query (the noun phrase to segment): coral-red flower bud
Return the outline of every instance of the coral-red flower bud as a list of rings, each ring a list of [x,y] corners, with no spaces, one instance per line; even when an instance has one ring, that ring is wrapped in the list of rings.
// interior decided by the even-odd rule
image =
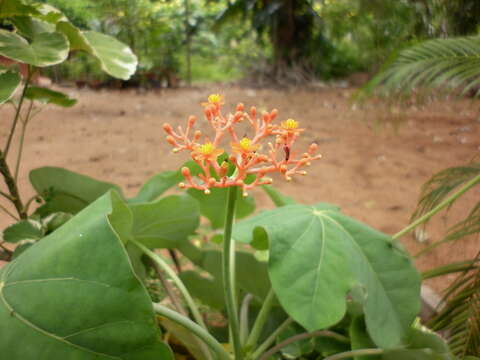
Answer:
[[[167,123],[164,123],[163,126],[164,131],[168,133],[169,134],[171,134],[173,131],[173,129],[171,125]]]
[[[191,127],[195,124],[196,120],[196,117],[194,116],[190,116],[188,119],[188,126]]]
[[[243,112],[244,110],[244,104],[242,103],[238,103],[236,107],[236,111],[239,112]]]
[[[182,167],[181,172],[184,177],[189,177],[191,175],[190,171],[188,167]]]
[[[175,146],[178,144],[176,143],[175,139],[171,136],[170,135],[166,137],[167,142],[172,145]]]

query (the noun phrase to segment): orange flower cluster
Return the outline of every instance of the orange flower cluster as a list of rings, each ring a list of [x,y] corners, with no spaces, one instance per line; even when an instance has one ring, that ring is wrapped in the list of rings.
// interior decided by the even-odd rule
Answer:
[[[199,165],[202,170],[195,180],[188,167],[182,167],[182,173],[186,181],[179,184],[180,188],[195,188],[209,194],[212,187],[220,188],[234,186],[241,186],[244,196],[248,195],[247,191],[255,186],[272,183],[272,179],[265,176],[270,173],[279,172],[289,181],[294,174],[306,175],[306,171],[300,169],[305,166],[309,166],[312,160],[320,159],[322,155],[316,155],[317,145],[312,143],[307,151],[298,156],[293,146],[298,137],[304,129],[299,128],[299,123],[291,118],[278,124],[272,123],[277,116],[277,110],[266,112],[258,116],[256,108],[252,107],[246,112],[243,104],[237,104],[235,114],[230,113],[224,116],[221,110],[224,103],[224,97],[217,94],[209,95],[207,102],[203,103],[205,117],[215,132],[215,138],[211,141],[207,137],[202,141],[203,134],[198,130],[194,131],[193,127],[197,119],[193,116],[189,117],[185,131],[180,125],[176,132],[169,123],[165,123],[163,128],[167,134],[166,140],[174,147],[173,151],[177,152],[185,150],[190,151],[192,159]],[[235,125],[247,120],[254,134],[251,138],[245,136],[240,139],[235,130]],[[225,135],[230,137],[231,154],[221,162],[217,158],[226,152],[220,145]],[[267,152],[262,153],[262,141],[269,136],[273,136],[275,140],[267,143]],[[252,174],[256,176],[253,181],[246,183],[246,177]],[[236,168],[232,175],[227,174],[230,164]]]

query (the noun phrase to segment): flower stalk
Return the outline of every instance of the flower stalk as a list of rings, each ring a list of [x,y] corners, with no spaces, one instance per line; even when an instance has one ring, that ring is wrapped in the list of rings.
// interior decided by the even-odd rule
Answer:
[[[235,357],[235,360],[242,360],[243,356],[241,346],[238,315],[237,308],[237,303],[235,293],[235,271],[234,258],[230,255],[234,249],[234,245],[232,241],[233,220],[234,220],[238,187],[233,187],[229,188],[226,209],[226,216],[224,232],[224,246],[222,256],[222,266],[223,274],[224,294],[229,325]]]

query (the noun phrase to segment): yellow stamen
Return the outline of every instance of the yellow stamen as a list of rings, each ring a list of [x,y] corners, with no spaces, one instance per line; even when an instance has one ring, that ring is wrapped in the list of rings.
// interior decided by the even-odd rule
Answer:
[[[286,120],[281,123],[281,127],[286,130],[294,130],[298,128],[299,124],[296,120],[290,118]]]
[[[239,144],[242,149],[246,151],[250,151],[251,146],[252,144],[251,140],[245,137],[240,140]]]
[[[210,142],[208,142],[198,147],[197,151],[203,155],[210,155],[214,152],[215,148],[215,146]]]
[[[210,94],[208,98],[208,102],[212,104],[217,104],[221,102],[222,100],[222,96],[218,94]]]

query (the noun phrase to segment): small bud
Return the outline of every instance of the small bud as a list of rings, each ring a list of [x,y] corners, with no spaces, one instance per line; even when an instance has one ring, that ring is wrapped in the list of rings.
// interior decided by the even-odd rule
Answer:
[[[242,194],[243,197],[247,197],[248,196],[248,192],[244,191]]]
[[[252,106],[250,109],[250,114],[252,118],[255,118],[257,114],[257,112],[256,107]]]
[[[185,189],[184,188],[186,187],[185,183],[182,182],[178,184],[179,188]]]
[[[283,173],[287,171],[287,169],[288,169],[286,165],[281,165],[280,167],[280,171]]]
[[[265,183],[268,184],[272,184],[273,183],[273,179],[271,178],[265,178]]]
[[[173,132],[173,129],[171,125],[167,123],[164,123],[163,126],[164,131],[168,133],[169,134]]]
[[[177,153],[181,150],[179,148],[175,148],[173,149],[172,150],[173,153]]]
[[[182,167],[181,172],[184,177],[189,177],[191,175],[190,171],[188,167]]]
[[[278,110],[277,109],[273,109],[270,113],[270,120],[272,121],[276,118],[278,114]]]
[[[306,162],[306,166],[311,166],[311,162]]]
[[[211,187],[212,186],[216,183],[216,179],[212,177],[208,179],[208,183]]]
[[[238,103],[236,107],[236,111],[239,112],[243,112],[244,110],[244,104],[242,103]]]
[[[310,153],[315,153],[318,149],[318,145],[316,143],[312,143],[309,147],[309,149],[308,149]]]
[[[307,175],[307,171],[299,171],[298,174],[303,175],[303,176]]]
[[[288,176],[287,175],[286,179],[288,182],[292,181],[292,177]]]
[[[208,195],[212,192],[208,189],[205,189],[204,192],[204,194]]]
[[[270,117],[269,113],[265,112],[264,113],[263,111],[262,116],[263,121],[268,122],[270,122]]]
[[[190,116],[188,119],[188,126],[190,126],[190,127],[194,125],[196,121],[196,117],[194,116]]]
[[[170,144],[174,146],[178,145],[177,144],[175,140],[172,136],[168,135],[166,138],[166,141]]]
[[[196,130],[194,134],[194,138],[193,136],[194,141],[195,141],[199,140],[202,135],[202,132],[200,130]]]

